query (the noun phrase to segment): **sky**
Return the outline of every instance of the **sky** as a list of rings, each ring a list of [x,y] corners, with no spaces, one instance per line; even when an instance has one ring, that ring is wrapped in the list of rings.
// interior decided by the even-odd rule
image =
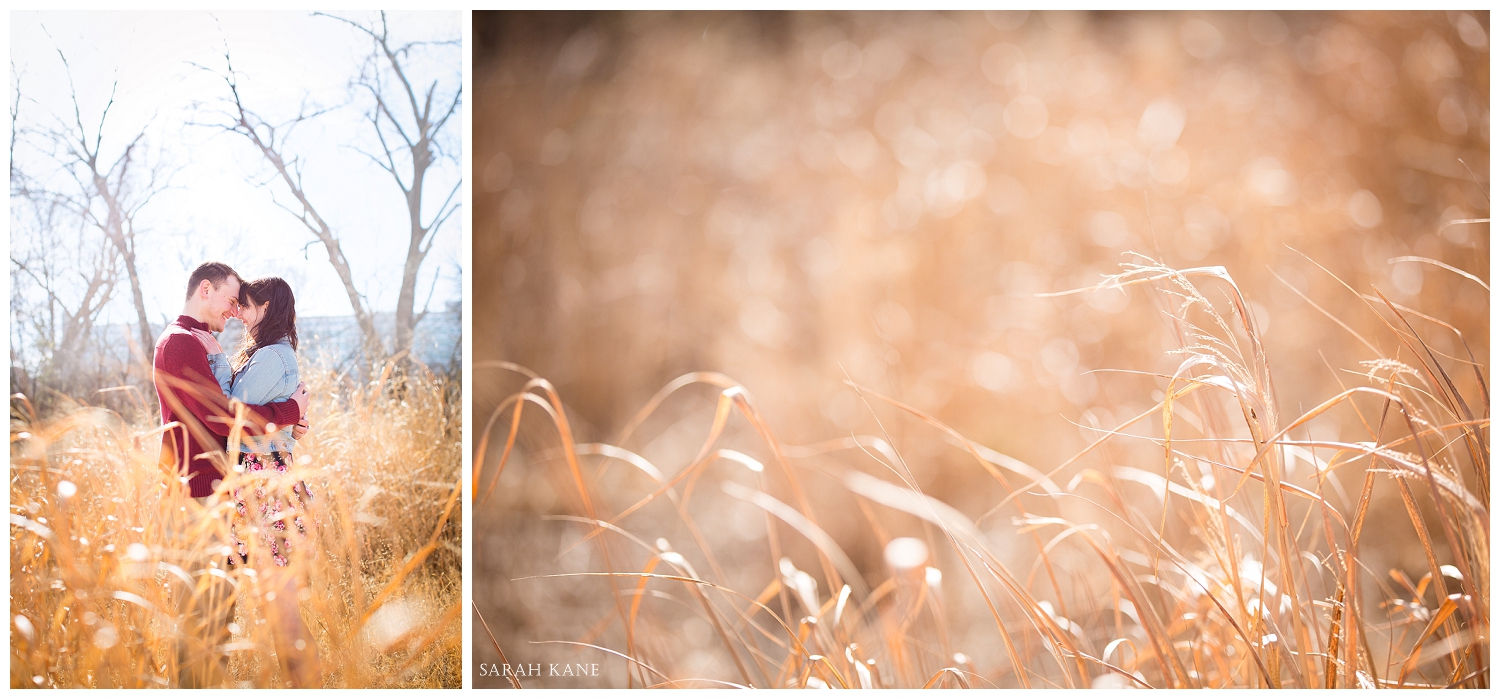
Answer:
[[[323,245],[298,220],[276,203],[296,204],[283,184],[263,185],[275,172],[246,137],[212,126],[223,121],[225,47],[232,58],[246,106],[274,124],[295,117],[302,107],[329,110],[297,126],[286,144],[285,155],[298,157],[308,197],[340,239],[358,288],[374,311],[395,310],[409,236],[409,215],[396,182],[360,151],[380,152],[372,126],[364,116],[372,100],[348,86],[371,51],[372,41],[341,21],[300,12],[17,12],[10,14],[11,100],[21,87],[15,165],[33,177],[64,187],[57,162],[43,150],[29,146],[41,140],[26,129],[44,129],[73,120],[70,80],[59,53],[66,55],[83,125],[92,134],[114,89],[114,100],[102,130],[104,160],[113,162],[130,139],[144,130],[148,151],[171,169],[170,188],[153,197],[137,217],[138,263],[149,318],[156,323],[180,313],[188,275],[199,262],[212,258],[228,262],[245,278],[279,275],[294,286],[299,316],[348,315],[353,309]],[[393,41],[453,41],[453,45],[414,50],[406,68],[414,86],[439,85],[436,100],[451,100],[461,81],[461,15],[456,12],[388,13]],[[459,211],[442,228],[420,272],[416,306],[441,310],[461,298],[460,239],[465,212]],[[428,171],[423,222],[429,221],[460,177],[461,106],[440,136],[452,156]],[[136,317],[124,282],[100,323],[129,322]],[[338,15],[370,24],[378,18],[373,12],[345,12]]]

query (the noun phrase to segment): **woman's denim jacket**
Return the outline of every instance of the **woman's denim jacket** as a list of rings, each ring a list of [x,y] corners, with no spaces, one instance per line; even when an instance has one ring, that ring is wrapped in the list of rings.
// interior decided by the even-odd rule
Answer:
[[[229,361],[223,353],[210,355],[209,364],[226,395],[251,405],[263,405],[289,399],[300,381],[297,359],[294,351],[286,339],[264,347],[255,352],[245,366],[237,372],[231,372]],[[241,451],[264,453],[272,451],[291,452],[295,444],[290,425],[272,435],[258,438],[247,436],[242,437]]]

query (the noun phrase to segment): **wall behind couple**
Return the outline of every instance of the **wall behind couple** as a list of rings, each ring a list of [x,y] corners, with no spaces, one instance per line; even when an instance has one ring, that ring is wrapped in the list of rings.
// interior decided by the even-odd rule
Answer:
[[[47,407],[66,396],[119,409],[138,404],[131,391],[99,393],[100,389],[134,385],[151,408],[149,357],[157,332],[180,312],[187,271],[208,258],[229,261],[246,278],[276,273],[296,288],[306,360],[353,372],[392,355],[411,356],[435,368],[458,366],[459,240],[461,29],[459,13],[199,13],[24,13],[14,16],[10,108],[13,115],[11,185],[11,387]]]

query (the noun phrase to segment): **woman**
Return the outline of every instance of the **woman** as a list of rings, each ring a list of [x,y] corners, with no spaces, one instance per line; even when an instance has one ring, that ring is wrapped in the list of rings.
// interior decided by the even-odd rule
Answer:
[[[231,397],[252,406],[288,399],[300,380],[296,355],[295,300],[289,285],[279,277],[265,277],[241,285],[240,318],[245,328],[241,349],[233,361],[234,372],[227,393]],[[239,462],[248,473],[270,469],[284,473],[290,469],[295,442],[290,425],[277,432],[260,437],[244,436],[240,444]],[[286,567],[293,539],[287,537],[288,523],[280,512],[298,506],[299,502],[287,503],[261,495],[261,519],[272,524],[261,531],[276,566]],[[305,534],[307,523],[299,512],[293,512],[292,521],[298,534]],[[303,485],[299,483],[291,487],[299,499],[308,495]],[[246,515],[244,501],[240,500],[237,506],[242,517]],[[241,557],[249,553],[242,542],[239,546]]]
[[[304,545],[302,540],[313,520],[302,508],[311,496],[303,482],[277,488],[278,477],[272,474],[267,487],[256,487],[253,501],[258,511],[252,531],[256,530],[276,569],[258,566],[266,575],[274,594],[267,594],[276,649],[294,686],[320,686],[316,644],[299,612],[297,579],[289,566],[291,553]],[[295,300],[290,286],[280,277],[266,277],[243,283],[240,290],[240,318],[244,325],[242,348],[232,361],[233,372],[225,393],[247,404],[262,405],[289,398],[299,384]],[[291,425],[267,436],[242,438],[238,462],[246,473],[269,471],[285,473],[291,469],[296,442]],[[235,498],[241,525],[251,518],[245,498],[237,490]],[[249,556],[249,547],[236,538],[239,555]],[[291,497],[281,495],[290,489]]]

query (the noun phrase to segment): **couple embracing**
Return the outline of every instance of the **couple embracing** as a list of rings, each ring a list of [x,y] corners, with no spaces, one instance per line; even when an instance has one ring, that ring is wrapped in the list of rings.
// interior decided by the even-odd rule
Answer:
[[[277,478],[291,469],[296,442],[307,433],[308,390],[300,380],[295,350],[297,346],[295,300],[290,286],[277,276],[245,281],[225,263],[205,262],[190,274],[183,313],[162,332],[155,346],[154,377],[164,427],[160,459],[164,468],[180,475],[192,497],[211,514],[233,503],[231,542],[214,557],[229,567],[245,565],[259,570],[257,586],[270,586],[265,595],[277,653],[288,680],[296,686],[319,685],[316,644],[298,610],[299,582],[291,562],[314,519],[304,510],[312,496],[303,482],[281,483]],[[179,645],[179,665],[185,686],[207,686],[221,682],[226,660],[222,651],[234,613],[234,589],[227,576],[211,576],[190,595],[190,614],[196,626]],[[211,333],[221,332],[230,318],[239,318],[244,326],[243,343],[230,357]],[[229,470],[251,473],[257,486],[227,489],[220,486]]]

